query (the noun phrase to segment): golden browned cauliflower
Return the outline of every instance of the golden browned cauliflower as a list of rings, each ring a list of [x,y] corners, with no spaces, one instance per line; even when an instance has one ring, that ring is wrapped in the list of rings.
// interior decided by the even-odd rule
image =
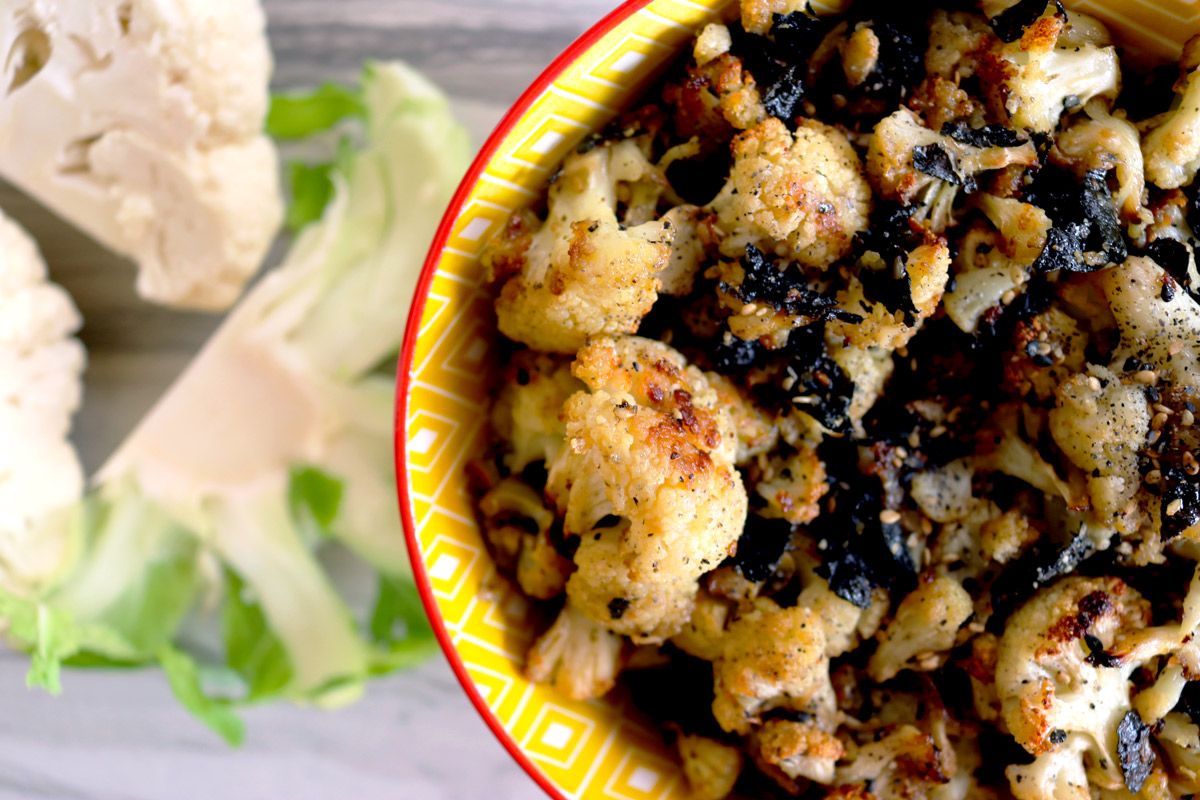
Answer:
[[[636,337],[596,340],[579,351],[572,371],[589,389],[571,396],[563,411],[568,443],[550,469],[546,491],[564,517],[564,533],[581,537],[575,560],[578,569],[567,584],[568,597],[590,619],[642,642],[659,642],[678,632],[689,618],[698,578],[734,551],[747,514],[747,495],[733,461],[738,441],[730,418],[702,373],[664,343]],[[591,532],[595,523],[608,514],[624,519],[628,525],[605,534]]]
[[[929,575],[923,577],[917,588],[904,597],[897,609],[895,616],[881,633],[879,646],[868,661],[867,672],[875,681],[887,681],[905,668],[933,669],[940,665],[937,655],[950,649],[954,644],[958,629],[967,622],[974,610],[971,597],[959,582],[948,576],[937,577]]]
[[[990,50],[980,70],[995,112],[1007,116],[1012,126],[1044,133],[1054,133],[1064,112],[1080,109],[1094,98],[1102,98],[1110,107],[1120,90],[1120,68],[1115,47],[1074,39],[1059,40],[1066,24],[1066,18],[1055,13],[1056,9],[1048,7],[1044,15],[1026,28],[1020,40]]]
[[[1034,145],[1027,141],[1015,146],[980,147],[962,142],[924,127],[916,114],[907,108],[901,108],[879,122],[869,140],[866,167],[872,188],[883,198],[918,207],[911,218],[924,224],[934,233],[942,233],[950,223],[954,200],[962,184],[970,184],[982,172],[1001,169],[1010,165],[1029,166],[1038,163]],[[949,169],[953,174],[953,181],[935,175]]]
[[[750,394],[725,376],[715,372],[704,372],[711,388],[716,392],[718,404],[730,413],[737,438],[735,463],[742,466],[756,456],[773,450],[777,444],[779,432],[774,418],[758,405]]]
[[[731,793],[743,767],[743,755],[738,747],[710,738],[693,734],[682,734],[675,740],[692,800],[723,800]]]
[[[583,387],[570,373],[570,360],[530,350],[519,350],[512,358],[502,373],[504,383],[492,408],[491,421],[495,434],[512,448],[504,457],[505,466],[514,473],[520,473],[528,464],[540,461],[551,464],[565,441],[565,426],[558,417],[568,397]]]
[[[987,194],[976,194],[973,199],[976,205],[988,218],[1000,233],[1000,246],[1004,253],[1022,265],[1031,265],[1041,253],[1046,244],[1051,222],[1045,211],[1033,205],[1011,198],[1002,198]]]
[[[1058,446],[1071,462],[1087,474],[1088,493],[1096,521],[1127,533],[1135,531],[1142,520],[1136,506],[1129,506],[1143,483],[1138,468],[1138,451],[1143,447],[1150,430],[1152,411],[1141,386],[1122,382],[1117,375],[1104,368],[1091,366],[1086,373],[1078,373],[1061,382],[1055,393],[1055,407],[1049,413],[1050,432]]]
[[[978,68],[978,55],[999,43],[986,19],[980,15],[961,11],[947,11],[939,9],[930,16],[929,31],[929,43],[925,56],[925,66],[927,73],[956,83],[960,80],[974,75]]]
[[[545,508],[539,494],[520,480],[510,477],[496,484],[480,499],[479,508],[484,518],[484,533],[498,566],[515,577],[524,594],[546,601],[560,595],[573,568],[572,563],[557,552],[548,535],[554,520],[553,512]]]
[[[1084,366],[1088,335],[1073,318],[1056,305],[1017,324],[1013,334],[1012,348],[1005,357],[1003,387],[1008,393],[1024,397],[1031,393],[1044,403],[1053,396],[1061,381],[1082,371]]]
[[[844,135],[829,125],[802,118],[794,135],[779,119],[768,118],[733,139],[734,163],[727,183],[710,205],[722,235],[720,251],[729,258],[744,254],[747,243],[799,262],[805,266],[825,268],[849,252],[853,237],[866,228],[872,197],[858,156]]]
[[[563,608],[549,630],[536,640],[528,653],[525,671],[528,678],[539,683],[547,683],[568,698],[583,700],[602,696],[613,687],[624,662],[626,643],[621,637],[594,623],[568,602]]]
[[[732,604],[724,598],[702,589],[696,595],[690,618],[681,630],[670,639],[671,643],[687,654],[709,661],[714,661],[720,657],[724,649],[724,638]]]
[[[504,281],[496,305],[499,330],[509,338],[545,352],[571,354],[583,346],[589,337],[605,334],[633,333],[658,296],[659,273],[670,266],[674,228],[659,220],[623,229],[616,216],[619,183],[663,180],[633,140],[596,146],[584,153],[574,153],[567,157],[549,192],[547,218],[538,230],[523,235],[505,234],[481,256],[490,281]],[[517,215],[509,225],[531,226],[529,218]]]
[[[820,511],[818,503],[829,489],[824,465],[819,458],[814,447],[806,444],[785,458],[775,455],[767,459],[760,479],[755,488],[756,493],[766,501],[766,507],[759,513],[768,518],[782,518],[795,525],[807,524],[816,518]]]
[[[664,88],[663,99],[673,111],[673,122],[678,135],[690,140],[696,152],[708,151],[729,141],[737,131],[753,127],[767,116],[754,76],[745,70],[742,59],[728,52],[732,42],[729,30],[723,25],[709,24],[697,40],[692,61],[688,63],[682,80],[668,83]]]
[[[762,713],[774,708],[785,708],[828,719],[836,708],[830,677],[823,626],[819,617],[804,607],[781,608],[770,599],[755,600],[755,606],[732,623],[727,631],[723,656],[714,663],[714,686],[713,715],[724,730],[744,734],[760,723]]]
[[[1039,783],[1055,785],[1065,782],[1074,785],[1084,773],[1081,763],[1117,786],[1123,781],[1117,751],[1117,727],[1130,709],[1129,676],[1138,663],[1132,659],[1111,664],[1087,658],[1097,646],[1109,652],[1123,635],[1141,630],[1150,624],[1150,607],[1137,592],[1117,578],[1067,577],[1037,593],[1009,618],[998,648],[995,683],[1007,727],[1018,743],[1038,759],[1026,767],[1008,767],[1009,781],[1015,793],[1028,775],[1040,775]]]
[[[1142,141],[1146,177],[1157,186],[1164,189],[1171,189],[1190,184],[1200,166],[1200,33],[1190,39],[1185,45],[1180,63],[1181,75],[1175,86],[1179,104],[1156,119],[1156,123]]]
[[[790,779],[804,778],[822,784],[829,784],[834,780],[836,762],[845,754],[845,748],[837,738],[811,722],[799,722],[782,719],[772,719],[765,722],[751,734],[750,749],[761,769],[769,775],[780,773]]]

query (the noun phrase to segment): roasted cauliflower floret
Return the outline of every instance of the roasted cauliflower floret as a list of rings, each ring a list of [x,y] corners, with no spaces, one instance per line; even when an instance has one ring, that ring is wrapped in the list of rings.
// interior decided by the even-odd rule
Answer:
[[[916,659],[916,667],[924,670],[936,667],[940,662],[936,655],[953,647],[959,627],[965,624],[974,611],[971,597],[957,581],[947,576],[937,577],[929,576],[901,601],[895,616],[882,632],[879,646],[870,659],[866,670],[873,679],[881,682],[892,678],[903,669],[914,667],[910,662]]]
[[[836,762],[845,754],[845,748],[837,738],[810,722],[798,722],[781,719],[772,719],[767,721],[752,733],[750,747],[755,759],[768,775],[777,770],[790,779],[804,778],[823,784],[833,783]]]
[[[722,655],[724,648],[724,639],[732,605],[724,598],[703,589],[695,596],[694,605],[689,619],[680,632],[671,637],[671,643],[687,654],[709,661],[714,661]]]
[[[955,83],[962,79],[973,76],[978,68],[978,54],[999,43],[984,17],[974,13],[938,10],[931,15],[929,25],[929,44],[925,57],[925,66],[927,73]]]
[[[1141,386],[1122,383],[1119,377],[1105,368],[1090,366],[1087,374],[1078,373],[1063,381],[1055,392],[1055,407],[1049,413],[1049,428],[1055,442],[1071,462],[1088,474],[1088,492],[1097,521],[1128,533],[1136,531],[1140,518],[1135,509],[1127,508],[1142,485],[1138,469],[1138,451],[1143,447],[1150,430],[1152,411]]]
[[[975,203],[1000,233],[1000,245],[1005,254],[1023,265],[1032,265],[1046,245],[1048,233],[1052,223],[1045,211],[1035,206],[1010,198],[1002,198],[987,194],[977,194],[974,199]]]
[[[546,492],[564,516],[564,533],[583,537],[575,559],[578,569],[566,587],[570,598],[589,619],[643,642],[661,641],[679,631],[689,617],[698,577],[721,563],[735,548],[747,514],[747,495],[733,461],[738,441],[730,414],[717,404],[717,395],[698,368],[689,367],[681,355],[661,342],[635,337],[596,340],[579,351],[572,371],[589,389],[571,396],[563,411],[568,445],[552,466]],[[596,522],[610,513],[628,521],[627,529],[604,536],[589,533]]]
[[[721,374],[714,372],[704,372],[710,386],[717,393],[717,403],[729,412],[737,438],[737,448],[734,463],[741,465],[755,457],[774,449],[778,441],[778,428],[773,417],[760,407],[750,394]]]
[[[804,607],[779,608],[772,600],[758,599],[753,609],[733,622],[727,632],[723,657],[714,663],[714,688],[713,715],[724,730],[744,734],[760,722],[763,713],[773,708],[786,708],[826,718],[835,710],[835,700],[829,677],[829,668],[823,626],[819,617]]]
[[[849,252],[853,237],[866,228],[872,198],[858,156],[842,132],[814,120],[801,119],[793,135],[779,119],[769,118],[734,138],[732,146],[734,161],[728,182],[709,206],[718,214],[717,224],[723,235],[719,250],[731,258],[743,254],[748,243],[798,261],[804,266],[825,268]]]
[[[1000,169],[1012,165],[1027,167],[1037,163],[1037,155],[1032,143],[1020,139],[1010,131],[1002,140],[1005,146],[979,146],[955,138],[970,139],[975,137],[966,126],[946,130],[955,135],[945,135],[924,127],[915,113],[907,108],[901,108],[879,122],[869,139],[866,168],[873,189],[883,198],[919,207],[912,220],[925,224],[933,233],[941,233],[949,225],[954,201],[960,188],[969,192],[974,190],[977,176],[986,171]]]
[[[954,287],[945,293],[944,306],[947,315],[963,332],[976,333],[984,316],[1002,308],[1006,300],[1011,302],[1029,278],[1029,268],[1004,253],[1005,239],[1001,234],[982,225],[976,225],[969,230],[960,242],[955,261]]]
[[[1200,33],[1186,43],[1180,65],[1183,73],[1175,85],[1179,103],[1172,109],[1156,119],[1157,123],[1142,140],[1146,177],[1157,186],[1164,189],[1176,188],[1192,183],[1200,164]]]
[[[569,360],[529,350],[519,350],[503,371],[504,385],[496,398],[491,417],[493,429],[498,437],[509,444],[511,451],[504,456],[505,466],[514,473],[520,473],[528,464],[540,461],[551,464],[565,442],[565,426],[558,417],[568,397],[583,387],[571,374]]]
[[[738,131],[751,128],[767,117],[755,79],[745,68],[742,59],[729,52],[731,41],[728,29],[718,25],[710,25],[705,30],[705,39],[697,41],[693,61],[686,66],[683,80],[666,84],[663,93],[664,102],[674,111],[672,117],[677,135],[696,141],[696,152],[705,152],[713,148],[714,144],[728,142]]]
[[[568,602],[563,608],[549,630],[535,641],[528,654],[525,671],[528,678],[539,683],[547,683],[567,697],[580,700],[603,696],[614,686],[624,660],[625,642],[621,637],[594,623]]]
[[[573,568],[572,562],[557,552],[548,535],[554,520],[553,512],[544,507],[541,496],[520,480],[510,477],[499,482],[480,499],[479,508],[484,517],[484,533],[498,566],[513,575],[524,593],[536,599],[548,600],[560,595]]]
[[[1125,219],[1136,222],[1150,222],[1150,215],[1142,206],[1145,187],[1145,175],[1141,139],[1137,129],[1119,112],[1115,115],[1109,114],[1102,101],[1091,101],[1085,109],[1088,118],[1078,118],[1062,130],[1055,139],[1054,157],[1057,162],[1069,167],[1081,181],[1087,173],[1096,170],[1114,170],[1119,188],[1114,198],[1118,207]]]
[[[496,305],[499,329],[507,337],[542,351],[569,354],[583,346],[590,337],[605,334],[633,333],[657,298],[661,284],[658,274],[670,265],[674,228],[658,220],[623,229],[617,218],[618,184],[642,180],[662,180],[632,139],[569,155],[556,181],[550,186],[547,219],[533,232],[529,215],[515,215],[494,246],[489,244],[481,259],[492,281],[504,280]]]
[[[744,0],[740,3],[741,21],[746,31],[761,35],[767,35],[772,27],[775,15],[784,15],[796,12],[805,12],[809,9],[807,0]]]
[[[829,489],[824,465],[817,455],[815,448],[809,446],[800,448],[787,457],[773,456],[767,460],[761,479],[755,488],[756,493],[767,501],[766,508],[761,512],[763,516],[784,519],[795,525],[806,524],[815,519],[820,511],[818,503]]]
[[[1130,357],[1150,366],[1160,379],[1178,384],[1200,386],[1200,348],[1195,347],[1200,338],[1200,305],[1185,291],[1175,291],[1169,300],[1164,288],[1165,272],[1149,258],[1134,255],[1118,266],[1100,272],[1098,281],[1107,299],[1120,330],[1121,346],[1112,356],[1114,366],[1121,366]]]
[[[675,740],[692,800],[723,800],[731,793],[743,767],[743,755],[738,747],[714,739],[692,734],[682,734]]]
[[[1026,28],[1021,38],[989,52],[981,69],[994,110],[1007,116],[1013,126],[1049,134],[1056,130],[1063,112],[1081,108],[1094,98],[1102,98],[1110,104],[1120,92],[1120,68],[1115,47],[1095,45],[1089,42],[1058,42],[1067,21],[1049,3],[1046,13]]]
[[[923,322],[937,310],[948,281],[951,260],[948,246],[945,241],[935,237],[915,247],[896,268],[907,278],[911,303],[916,315],[906,315],[904,311],[891,311],[882,303],[866,297],[863,282],[856,277],[850,279],[846,288],[837,293],[838,307],[848,314],[856,314],[859,321],[850,321],[846,318],[834,318],[827,323],[826,334],[829,341],[857,348],[879,348],[889,352],[903,346],[915,336]],[[879,269],[893,269],[892,265],[880,265]],[[880,363],[881,368],[890,372],[889,366]]]
[[[1137,592],[1116,578],[1068,577],[1037,593],[1009,618],[999,645],[996,669],[996,686],[1006,725],[1018,743],[1039,760],[1025,770],[1045,770],[1065,777],[1081,774],[1062,751],[1088,757],[1088,769],[1119,785],[1122,779],[1117,752],[1117,727],[1130,708],[1128,677],[1137,663],[1131,660],[1096,667],[1096,649],[1111,650],[1122,634],[1139,631],[1150,624],[1150,607]],[[1010,782],[1016,792],[1021,768],[1010,767]],[[1066,743],[1073,733],[1087,738],[1086,746]]]
[[[1003,388],[1012,394],[1023,397],[1032,394],[1044,402],[1053,396],[1060,382],[1069,376],[1078,374],[1084,367],[1088,336],[1074,319],[1056,305],[1043,312],[1016,324],[1013,336],[1012,347],[1005,359]]]

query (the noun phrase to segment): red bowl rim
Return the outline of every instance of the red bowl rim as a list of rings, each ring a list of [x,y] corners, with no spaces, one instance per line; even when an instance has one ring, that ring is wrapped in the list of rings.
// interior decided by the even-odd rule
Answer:
[[[400,513],[415,582],[435,634],[443,652],[464,691],[484,721],[507,751],[538,785],[554,800],[568,799],[529,758],[491,710],[476,688],[448,633],[424,565],[413,518],[407,462],[406,422],[409,408],[409,382],[415,347],[431,283],[456,221],[473,188],[508,134],[561,74],[602,38],[635,13],[650,4],[651,0],[626,0],[575,40],[535,79],[496,126],[467,171],[442,218],[423,266],[408,316],[398,363],[394,431],[394,459]]]

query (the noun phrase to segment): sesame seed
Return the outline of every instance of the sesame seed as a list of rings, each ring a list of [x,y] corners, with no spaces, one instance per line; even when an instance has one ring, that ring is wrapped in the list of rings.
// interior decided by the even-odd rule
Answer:
[[[1173,340],[1168,347],[1168,355],[1173,356],[1184,350],[1184,343],[1178,340]]]
[[[886,509],[880,513],[880,521],[885,524],[894,524],[900,522],[901,516],[897,511],[890,509]]]
[[[1185,409],[1180,416],[1180,424],[1184,427],[1189,427],[1193,425],[1195,421],[1194,413]]]
[[[930,436],[933,438],[937,438],[946,434],[947,433],[947,429],[945,425],[936,425],[930,432]]]
[[[767,316],[770,312],[770,308],[765,306],[760,308],[756,311],[755,315],[759,317],[763,317]]]
[[[742,313],[746,315],[752,314],[756,311],[758,307],[756,303],[749,303],[744,305],[742,309]]]
[[[1173,516],[1179,513],[1182,508],[1182,500],[1177,498],[1171,501],[1166,508],[1166,516]]]
[[[1157,412],[1165,414],[1169,416],[1173,413],[1172,409],[1160,403],[1156,403],[1152,408]]]
[[[1140,370],[1133,375],[1134,381],[1146,385],[1154,385],[1158,380],[1158,372],[1151,370]]]
[[[1103,388],[1101,383],[1099,379],[1095,376],[1091,376],[1088,380],[1088,384],[1090,389],[1094,392],[1100,392]]]
[[[1161,480],[1161,471],[1156,469],[1148,472],[1145,476],[1145,482],[1151,484],[1158,484]]]
[[[1160,412],[1154,415],[1150,423],[1153,430],[1160,430],[1164,427],[1168,420],[1167,414]]]

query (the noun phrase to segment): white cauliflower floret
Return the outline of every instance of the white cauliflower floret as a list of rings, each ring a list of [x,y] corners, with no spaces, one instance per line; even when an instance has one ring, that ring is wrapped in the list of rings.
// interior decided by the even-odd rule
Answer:
[[[914,221],[923,222],[933,233],[940,233],[950,224],[953,202],[961,186],[971,187],[980,173],[1013,165],[1030,166],[1037,163],[1036,151],[1031,142],[1009,147],[979,147],[961,142],[924,127],[916,113],[902,107],[878,122],[869,140],[866,167],[873,188],[884,198],[919,207],[913,216]],[[953,182],[929,173],[946,168],[954,174]]]
[[[567,697],[580,700],[603,696],[613,687],[624,662],[625,640],[593,622],[568,602],[560,612],[550,629],[537,640],[529,651],[525,672],[528,678],[539,683],[547,683]]]
[[[568,444],[551,467],[547,492],[564,516],[564,533],[583,537],[575,558],[578,569],[568,583],[568,596],[591,620],[644,642],[661,641],[679,631],[688,618],[700,575],[713,569],[735,550],[747,513],[747,495],[733,461],[738,442],[729,413],[717,404],[717,396],[699,370],[689,366],[680,354],[661,342],[635,337],[596,340],[579,351],[572,371],[590,390],[572,395],[563,411]],[[628,529],[605,536],[590,534],[593,524],[609,513],[628,520]]]
[[[1057,161],[1071,167],[1081,181],[1089,171],[1114,169],[1119,187],[1113,199],[1126,220],[1149,223],[1151,216],[1142,205],[1145,188],[1145,175],[1141,139],[1137,130],[1125,117],[1123,112],[1117,112],[1119,116],[1110,115],[1101,101],[1091,101],[1085,108],[1088,119],[1077,119],[1056,136],[1054,153]]]
[[[9,219],[0,214],[0,443],[0,579],[0,588],[25,597],[49,586],[65,563],[68,543],[62,536],[41,535],[50,517],[78,500],[84,486],[80,462],[67,440],[72,416],[81,400],[81,376],[86,360],[84,349],[72,335],[82,322],[66,291],[48,282],[46,268],[32,239]]]
[[[830,356],[846,374],[854,385],[854,391],[848,413],[851,423],[860,422],[882,394],[886,383],[894,368],[892,352],[885,348],[871,346],[863,347],[847,346],[836,340],[836,333],[831,334],[827,327],[827,346]],[[913,272],[927,275],[925,283],[936,283],[938,277],[936,272],[922,273],[918,270]]]
[[[1002,235],[980,224],[970,229],[960,242],[955,264],[954,288],[945,294],[944,306],[947,315],[963,332],[974,333],[983,315],[991,309],[1001,306],[1005,297],[1013,298],[1028,279],[1028,267],[1005,254],[1006,242]]]
[[[1116,578],[1068,577],[1037,593],[1009,618],[999,645],[996,668],[996,686],[1005,723],[1017,742],[1042,761],[1029,768],[1063,776],[1079,775],[1062,751],[1089,757],[1088,767],[1115,783],[1122,781],[1117,754],[1117,726],[1130,708],[1129,676],[1138,663],[1133,659],[1122,659],[1116,666],[1095,666],[1087,660],[1090,650],[1083,638],[1110,651],[1123,634],[1134,633],[1150,624],[1150,607],[1137,592]],[[1063,743],[1072,733],[1086,737],[1086,746]],[[1016,773],[1010,772],[1010,783],[1017,790]]]
[[[632,139],[569,155],[549,191],[547,218],[535,232],[528,215],[514,215],[505,231],[490,244],[481,258],[491,280],[505,280],[495,304],[500,332],[512,339],[544,352],[574,354],[592,336],[634,332],[657,298],[661,282],[658,274],[670,266],[674,228],[660,219],[623,229],[616,215],[619,183],[661,179]]]
[[[548,466],[554,460],[565,441],[565,424],[558,418],[566,400],[583,385],[571,375],[569,360],[529,350],[521,350],[516,353],[504,370],[504,385],[496,398],[491,417],[492,426],[498,437],[511,445],[512,452],[505,455],[505,464],[512,473],[520,473],[530,463],[544,461]]]
[[[835,658],[853,649],[861,641],[860,629],[866,611],[836,595],[829,587],[828,582],[809,571],[807,584],[798,597],[797,605],[808,609],[819,617],[825,636],[827,657]]]
[[[870,191],[858,156],[844,134],[815,120],[801,119],[794,135],[779,119],[769,118],[734,138],[732,146],[734,163],[727,183],[709,207],[718,213],[718,226],[723,234],[719,250],[726,256],[735,257],[744,254],[747,243],[800,262],[803,266],[826,267],[849,252],[854,235],[865,230],[871,207]]]
[[[1031,265],[1041,253],[1045,246],[1051,222],[1044,210],[1012,198],[1002,198],[987,194],[977,194],[974,202],[1001,234],[1000,243],[1004,253],[1023,265]]]
[[[1163,300],[1164,271],[1148,257],[1132,256],[1122,264],[1099,272],[1098,280],[1119,326],[1122,346],[1112,355],[1112,364],[1118,368],[1131,356],[1153,368],[1162,379],[1178,384],[1200,386],[1200,350],[1194,344],[1200,340],[1200,307],[1187,291],[1176,291],[1170,300]]]
[[[761,769],[769,775],[777,770],[790,779],[804,778],[823,784],[829,784],[834,780],[836,763],[845,753],[845,748],[837,738],[810,722],[798,722],[781,719],[772,719],[767,721],[751,735],[751,750]]]
[[[1179,103],[1159,119],[1142,141],[1142,150],[1145,161],[1146,178],[1162,189],[1177,188],[1191,183],[1200,167],[1200,33],[1190,39],[1185,45],[1180,65],[1183,74],[1175,86]]]
[[[946,576],[937,577],[929,576],[923,578],[919,585],[902,600],[893,619],[881,633],[879,646],[868,662],[867,670],[873,679],[880,682],[888,680],[904,669],[915,667],[908,662],[919,656],[931,656],[950,649],[953,645],[959,628],[966,623],[973,612],[973,603],[971,597],[957,580]],[[916,666],[926,671],[941,662],[925,664],[923,657]]]
[[[873,798],[877,800],[906,800],[910,798],[933,797],[929,792],[937,786],[948,782],[954,767],[954,752],[951,747],[941,748],[931,735],[910,724],[899,724],[879,739],[858,747],[851,758],[836,770],[836,782],[846,789],[853,785],[870,784],[870,794],[847,793],[846,798]]]
[[[766,598],[755,601],[754,608],[734,621],[727,631],[723,657],[714,663],[714,688],[713,715],[724,730],[744,734],[761,721],[761,714],[771,709],[782,707],[815,715],[819,719],[828,719],[836,707],[831,683],[823,626],[819,617],[804,607],[781,608]]]
[[[995,49],[986,55],[982,71],[993,108],[999,113],[1006,113],[1014,127],[1031,129],[1036,132],[1054,133],[1064,112],[1081,108],[1094,98],[1102,98],[1110,105],[1120,91],[1121,79],[1117,53],[1114,46],[1100,46],[1084,41],[1058,41],[1065,28],[1065,19],[1056,13],[1055,7],[1049,4],[1046,13],[1027,28],[1019,40]]]
[[[1063,381],[1055,392],[1055,407],[1049,413],[1049,428],[1055,442],[1068,459],[1088,475],[1088,491],[1094,513],[1100,521],[1128,533],[1136,529],[1140,518],[1136,513],[1128,514],[1126,508],[1141,487],[1141,476],[1138,471],[1138,452],[1144,445],[1149,432],[1152,412],[1141,386],[1123,384],[1115,374],[1104,368],[1091,366],[1087,374],[1079,373]]]
[[[739,747],[706,737],[692,734],[680,734],[677,739],[676,744],[692,800],[723,800],[731,793],[743,767],[743,757]]]
[[[262,131],[268,103],[267,85],[271,66],[262,8],[253,0],[214,3],[153,0],[104,0],[90,3],[12,2],[0,13],[0,39],[5,45],[10,83],[0,95],[0,174],[108,247],[138,262],[138,293],[159,303],[220,310],[233,302],[266,253],[282,217],[275,148]]]
[[[1070,734],[1058,750],[1041,755],[1031,763],[1022,765],[1010,765],[1005,772],[1016,800],[1092,800],[1087,773],[1082,756],[1090,750],[1091,744],[1087,736],[1080,734]]]

